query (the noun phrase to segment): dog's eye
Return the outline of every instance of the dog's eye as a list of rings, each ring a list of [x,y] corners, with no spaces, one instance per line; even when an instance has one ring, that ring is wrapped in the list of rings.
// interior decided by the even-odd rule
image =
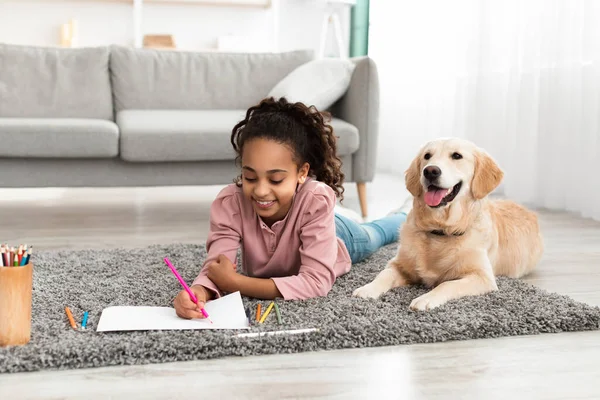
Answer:
[[[456,152],[455,151],[452,155],[452,157],[454,160],[458,160],[463,158],[461,154]]]
[[[424,157],[425,160],[429,160],[431,158],[431,154],[430,153],[426,153],[424,156]]]

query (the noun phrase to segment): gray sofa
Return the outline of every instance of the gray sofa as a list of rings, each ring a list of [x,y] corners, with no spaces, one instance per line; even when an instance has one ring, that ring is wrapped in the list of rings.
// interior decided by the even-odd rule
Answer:
[[[101,187],[228,184],[238,174],[229,138],[233,126],[242,119],[247,108],[259,102],[289,72],[312,59],[312,51],[254,54],[184,52],[163,50],[137,49],[119,46],[68,49],[0,44],[0,187]],[[328,110],[333,114],[332,126],[338,138],[338,152],[343,161],[347,182],[358,183],[363,215],[367,215],[365,184],[373,179],[378,135],[379,87],[376,66],[368,57],[353,58],[356,65],[348,92]]]

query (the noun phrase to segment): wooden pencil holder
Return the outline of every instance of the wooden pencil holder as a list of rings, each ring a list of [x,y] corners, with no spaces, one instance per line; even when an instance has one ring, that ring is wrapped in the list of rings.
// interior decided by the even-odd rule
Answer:
[[[24,345],[30,341],[31,331],[32,295],[32,276],[33,265],[30,263],[21,267],[0,267],[0,346]]]

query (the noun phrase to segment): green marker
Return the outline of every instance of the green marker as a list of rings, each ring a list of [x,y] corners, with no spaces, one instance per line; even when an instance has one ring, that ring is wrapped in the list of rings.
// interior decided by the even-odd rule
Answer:
[[[282,320],[279,308],[276,302],[275,305],[275,309],[278,322],[278,324],[282,324]]]

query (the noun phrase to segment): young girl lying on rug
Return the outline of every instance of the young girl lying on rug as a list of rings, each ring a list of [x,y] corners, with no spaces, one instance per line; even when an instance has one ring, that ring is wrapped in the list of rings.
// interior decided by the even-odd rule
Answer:
[[[236,161],[241,161],[241,174],[236,181],[223,189],[212,203],[210,213],[210,229],[206,246],[208,254],[200,273],[190,289],[197,295],[200,307],[223,292],[239,292],[243,295],[263,299],[303,299],[327,295],[336,279],[349,271],[351,264],[363,260],[382,246],[397,241],[399,228],[406,218],[406,213],[400,210],[376,221],[361,224],[334,212],[336,197],[343,198],[341,161],[336,155],[336,139],[332,128],[323,118],[329,115],[300,103],[290,103],[284,98],[277,100],[269,98],[250,108],[245,118],[233,128],[231,142],[237,154]],[[196,304],[192,302],[186,291],[182,290],[173,302],[178,316],[184,318],[203,318]],[[243,266],[246,276],[238,273],[234,264],[240,244],[243,252]]]

